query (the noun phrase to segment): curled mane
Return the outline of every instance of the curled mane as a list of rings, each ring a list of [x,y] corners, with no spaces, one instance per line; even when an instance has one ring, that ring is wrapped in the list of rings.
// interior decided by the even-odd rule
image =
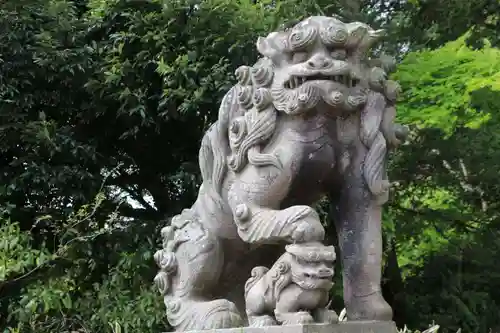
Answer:
[[[374,67],[371,71],[369,81],[370,86],[373,90],[368,94],[367,102],[360,116],[360,139],[363,144],[368,150],[364,162],[363,172],[365,180],[371,192],[379,203],[384,203],[388,200],[388,196],[390,184],[388,180],[386,163],[388,150],[392,147],[397,146],[400,142],[396,134],[394,120],[396,114],[396,110],[394,104],[400,91],[400,87],[397,82],[385,79],[390,68],[383,69],[379,67]]]
[[[272,165],[281,169],[280,162],[275,155],[262,153],[260,148],[275,132],[277,121],[277,112],[272,103],[272,95],[268,88],[272,82],[274,73],[272,64],[268,58],[260,58],[253,67],[242,66],[237,69],[235,74],[238,82],[225,96],[221,104],[217,121],[210,127],[203,139],[199,155],[199,163],[205,190],[213,191],[216,198],[221,200],[222,184],[228,171],[239,172],[249,163],[255,165]]]

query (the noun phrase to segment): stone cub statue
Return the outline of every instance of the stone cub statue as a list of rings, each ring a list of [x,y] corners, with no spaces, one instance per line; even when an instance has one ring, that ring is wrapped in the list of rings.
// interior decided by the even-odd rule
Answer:
[[[332,279],[334,275],[333,265],[336,258],[334,246],[325,246],[319,243],[303,243],[301,244],[290,244],[285,247],[286,251],[270,269],[262,266],[255,267],[245,285],[245,300],[249,326],[258,327],[275,325],[279,324],[286,325],[313,323],[338,323],[338,316],[334,311],[327,309],[329,300],[329,292],[333,285]]]

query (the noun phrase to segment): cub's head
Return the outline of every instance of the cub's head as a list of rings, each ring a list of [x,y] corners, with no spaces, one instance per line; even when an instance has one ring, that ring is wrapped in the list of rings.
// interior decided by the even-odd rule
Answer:
[[[292,282],[304,289],[318,289],[329,290],[333,285],[332,279],[334,275],[334,270],[333,265],[336,258],[335,250],[333,246],[326,246],[319,244],[307,245],[309,244],[292,244],[286,246],[286,252],[291,255],[290,267],[290,271]]]

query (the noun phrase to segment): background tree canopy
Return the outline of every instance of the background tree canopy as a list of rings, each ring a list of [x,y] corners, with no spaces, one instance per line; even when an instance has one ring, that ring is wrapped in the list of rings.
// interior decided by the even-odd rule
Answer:
[[[442,332],[486,332],[500,329],[500,271],[494,262],[500,255],[500,212],[499,199],[500,126],[500,52],[497,48],[500,1],[387,1],[364,0],[350,1],[118,0],[11,0],[0,2],[0,329],[5,332],[117,332],[163,332],[167,326],[162,301],[151,283],[156,270],[151,256],[158,246],[159,229],[169,222],[167,218],[193,203],[200,180],[197,163],[201,135],[216,118],[219,100],[234,82],[234,70],[240,65],[253,63],[257,57],[255,39],[284,24],[312,15],[339,15],[348,20],[361,20],[389,31],[383,47],[400,60],[395,76],[405,89],[398,108],[399,121],[411,127],[411,139],[392,155],[390,171],[395,190],[384,214],[385,242],[384,293],[395,309],[397,325],[423,330],[433,321],[442,326]],[[328,225],[328,209],[321,203]],[[340,311],[341,301],[333,305]]]

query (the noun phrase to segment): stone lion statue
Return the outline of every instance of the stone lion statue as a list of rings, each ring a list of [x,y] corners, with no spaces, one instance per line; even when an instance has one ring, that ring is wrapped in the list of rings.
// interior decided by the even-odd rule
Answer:
[[[333,323],[338,322],[338,317],[335,311],[326,309],[329,299],[329,292],[333,285],[332,279],[334,274],[333,265],[336,257],[334,247],[327,247],[319,244],[292,244],[285,247],[285,252],[270,269],[260,266],[254,268],[245,286],[246,312],[250,326],[258,327],[275,325],[279,322],[284,325],[291,324],[300,324],[317,322],[322,323]]]
[[[387,151],[398,144],[404,133],[393,121],[399,85],[387,77],[395,63],[368,58],[368,52],[383,32],[358,22],[344,23],[333,17],[312,16],[283,31],[273,32],[257,41],[257,48],[262,56],[253,66],[242,66],[236,70],[237,84],[228,91],[221,103],[217,120],[204,135],[199,153],[199,164],[203,180],[195,205],[172,218],[171,224],[162,230],[163,248],[154,255],[160,270],[155,280],[164,297],[168,322],[178,331],[226,328],[242,326],[248,323],[245,306],[245,284],[255,266],[271,267],[283,253],[286,244],[320,243],[324,240],[325,232],[318,215],[311,205],[325,194],[329,196],[336,213],[335,218],[342,264],[344,302],[349,320],[392,320],[392,309],[383,298],[380,290],[382,250],[381,223],[381,206],[388,199],[389,182],[386,175]],[[324,306],[324,299],[316,305]],[[260,312],[258,307],[249,311]]]

